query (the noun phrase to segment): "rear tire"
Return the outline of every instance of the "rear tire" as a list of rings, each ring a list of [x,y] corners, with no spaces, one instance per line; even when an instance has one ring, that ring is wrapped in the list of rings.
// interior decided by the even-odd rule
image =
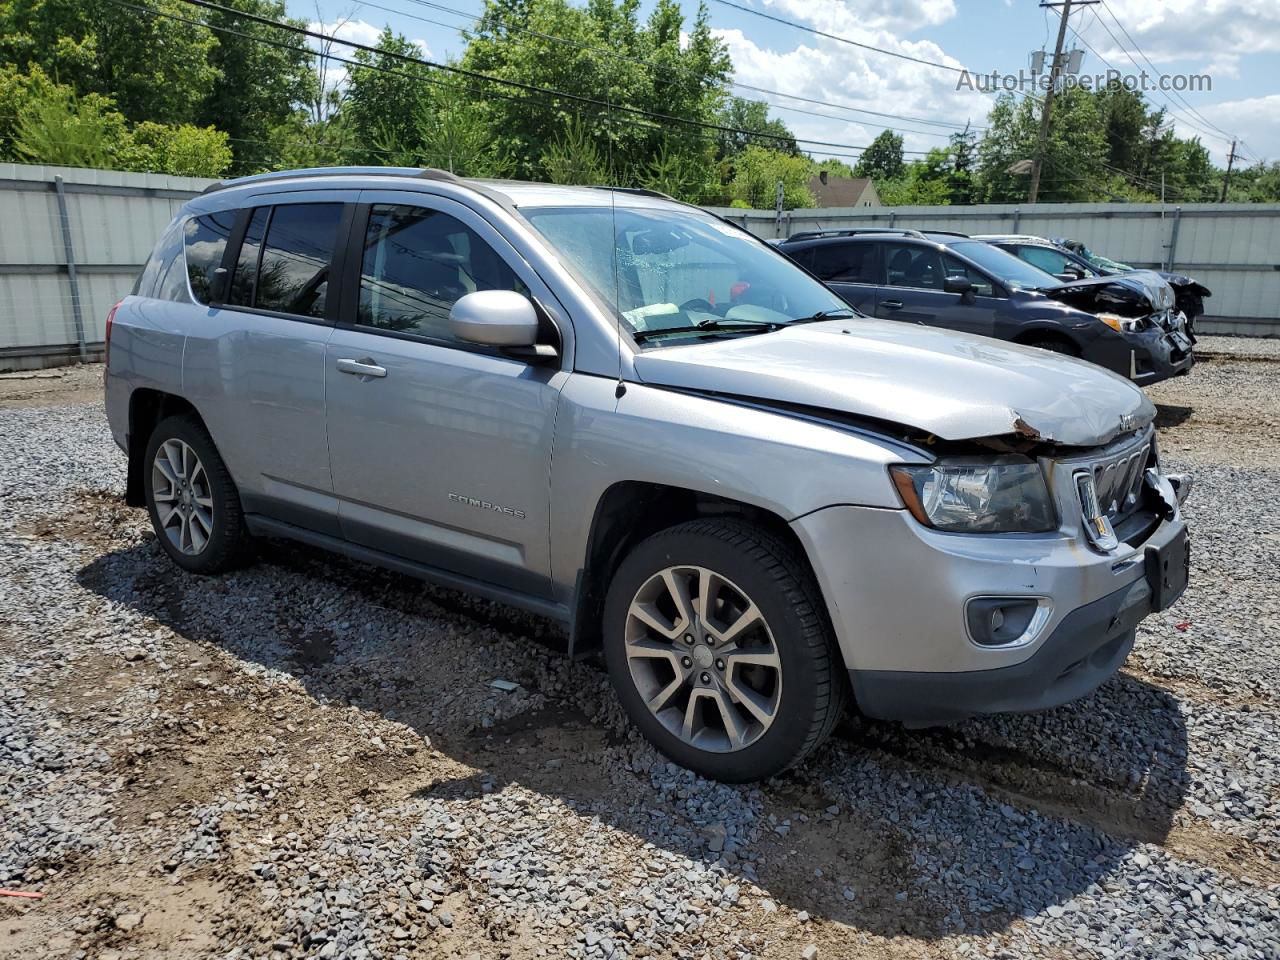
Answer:
[[[158,542],[173,562],[187,571],[200,574],[217,574],[240,565],[249,556],[251,539],[246,528],[238,491],[208,432],[198,420],[188,415],[177,415],[164,419],[154,430],[147,445],[143,466],[144,498]]]
[[[804,759],[825,740],[842,714],[847,681],[818,590],[806,565],[786,542],[750,524],[731,520],[697,520],[659,532],[637,545],[621,564],[609,587],[604,612],[604,651],[611,680],[630,719],[654,746],[674,761],[705,776],[729,783],[767,779]]]

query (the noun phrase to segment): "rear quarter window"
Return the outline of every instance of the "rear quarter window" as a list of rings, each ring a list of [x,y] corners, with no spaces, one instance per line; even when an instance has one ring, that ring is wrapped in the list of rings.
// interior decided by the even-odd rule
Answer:
[[[134,294],[144,297],[155,297],[158,283],[182,252],[183,248],[182,220],[175,220],[165,230],[135,284]]]
[[[232,210],[192,218],[187,221],[183,230],[186,261],[186,271],[192,292],[199,303],[208,304],[215,270],[221,266],[227,243],[235,224],[236,211]]]

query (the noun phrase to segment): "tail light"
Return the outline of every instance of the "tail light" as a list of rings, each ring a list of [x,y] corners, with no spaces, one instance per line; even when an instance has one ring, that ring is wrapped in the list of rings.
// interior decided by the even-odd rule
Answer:
[[[112,329],[115,316],[118,309],[124,300],[119,300],[110,309],[106,317],[104,339],[104,364],[109,362],[109,354]]]

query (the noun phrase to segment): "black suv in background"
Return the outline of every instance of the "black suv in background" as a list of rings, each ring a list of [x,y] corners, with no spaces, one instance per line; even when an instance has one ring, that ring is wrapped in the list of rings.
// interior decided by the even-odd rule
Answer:
[[[984,240],[1065,281],[1100,276],[1132,275],[1138,273],[1155,275],[1170,285],[1174,293],[1176,308],[1185,315],[1187,332],[1194,343],[1194,326],[1196,318],[1204,313],[1204,300],[1212,295],[1209,289],[1191,277],[1164,271],[1142,270],[1107,258],[1095,253],[1079,241],[1018,235],[975,235],[974,239]]]
[[[776,246],[823,281],[853,307],[870,316],[959,330],[1081,357],[1146,386],[1187,371],[1194,363],[1189,337],[1178,332],[1171,289],[1132,277],[1093,278],[1067,283],[987,243],[959,234],[884,228],[860,228],[795,234]]]

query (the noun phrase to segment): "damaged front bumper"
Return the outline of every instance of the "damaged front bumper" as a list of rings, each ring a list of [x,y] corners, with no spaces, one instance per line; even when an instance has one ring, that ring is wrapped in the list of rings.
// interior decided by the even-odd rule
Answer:
[[[1140,386],[1147,386],[1188,372],[1195,365],[1194,344],[1182,313],[1170,316],[1149,319],[1147,326],[1142,330],[1108,334],[1098,338],[1084,354],[1083,358],[1121,374]]]
[[[1034,711],[1054,707],[1089,693],[1117,671],[1132,648],[1138,622],[1177,600],[1187,583],[1188,537],[1179,507],[1191,488],[1187,479],[1162,475],[1144,459],[1150,432],[1138,438],[1046,464],[1062,526],[1051,534],[976,535],[947,533],[924,527],[904,511],[851,506],[830,507],[791,521],[815,568],[859,708],[867,715],[919,725],[946,723],[979,714]],[[1082,474],[1095,475],[1103,502],[1131,493],[1141,498],[1132,513],[1122,514],[1110,544],[1090,543],[1084,530],[1078,480]]]

